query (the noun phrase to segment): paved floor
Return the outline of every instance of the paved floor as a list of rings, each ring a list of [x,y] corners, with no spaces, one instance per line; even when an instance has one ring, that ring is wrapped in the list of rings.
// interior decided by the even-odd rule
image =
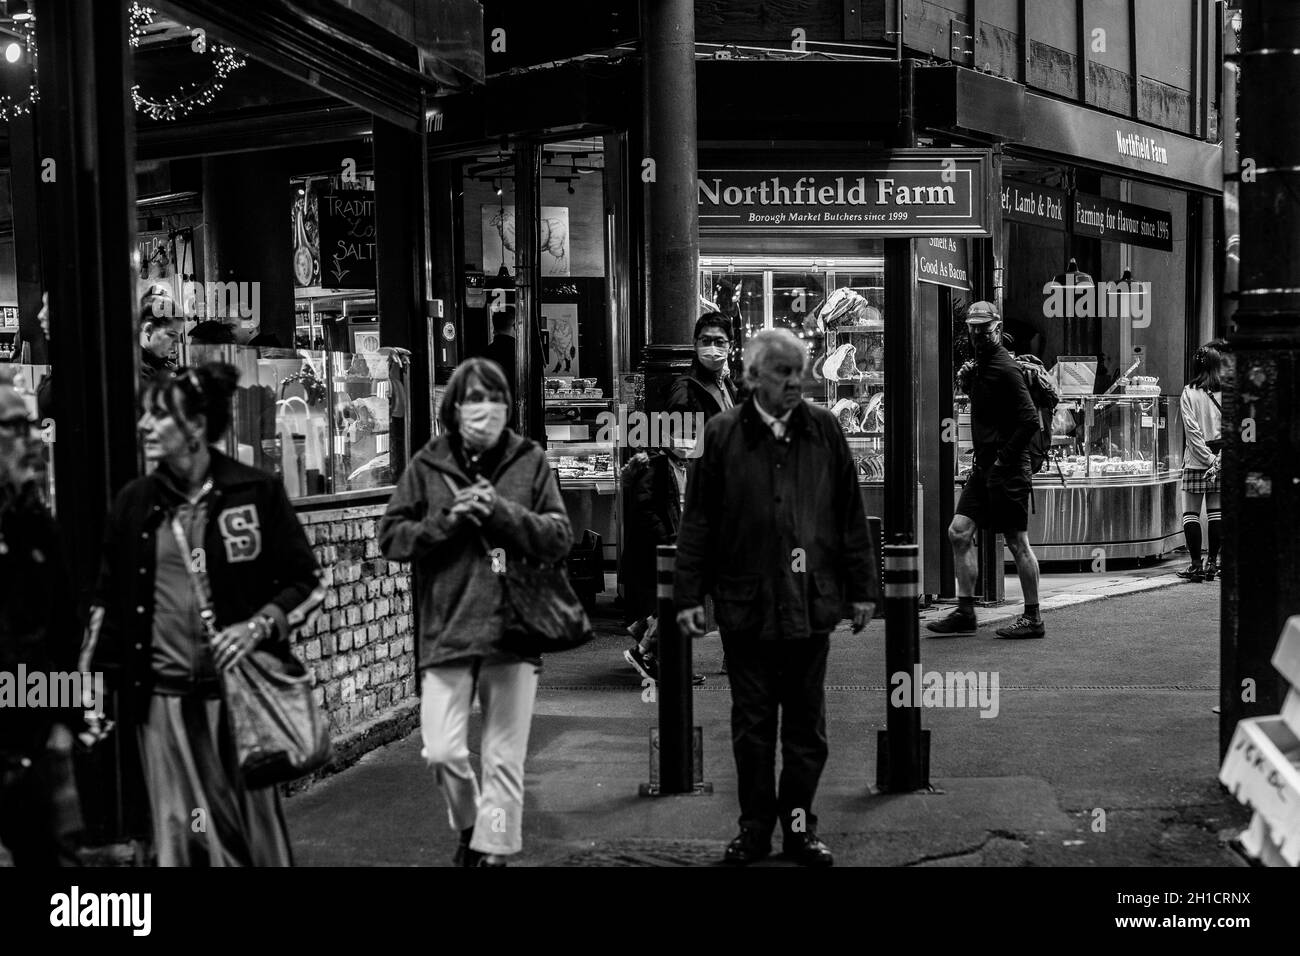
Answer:
[[[875,621],[862,635],[835,632],[828,673],[830,755],[819,797],[820,831],[836,851],[839,865],[1239,865],[1223,843],[1248,817],[1217,785],[1217,740],[1218,584],[1186,584],[1165,573],[1124,578],[1110,589],[1146,588],[1097,602],[1069,603],[1094,588],[1082,576],[1051,589],[1045,641],[1004,642],[987,625],[970,637],[923,640],[922,659],[925,670],[982,672],[998,679],[997,716],[981,717],[979,708],[925,710],[924,723],[931,733],[931,794],[874,794],[877,731],[883,729],[886,705],[883,624]],[[649,799],[636,796],[649,767],[648,736],[658,710],[620,655],[627,641],[610,633],[585,648],[548,660],[539,692],[528,763],[524,850],[517,865],[701,865],[715,863],[736,825],[735,779],[728,732],[729,695],[717,638],[694,642],[696,668],[709,676],[693,696],[695,722],[703,728],[705,777],[715,788],[711,795]],[[288,802],[287,810],[300,862],[309,865],[445,865],[455,843],[432,778],[419,757],[418,735],[410,736]]]

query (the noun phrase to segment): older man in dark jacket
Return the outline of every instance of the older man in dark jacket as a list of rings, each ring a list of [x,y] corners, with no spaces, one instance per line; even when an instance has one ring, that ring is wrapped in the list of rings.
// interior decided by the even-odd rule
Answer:
[[[805,865],[830,866],[834,859],[818,835],[811,807],[827,753],[824,682],[830,631],[849,613],[856,633],[870,621],[881,593],[852,457],[835,417],[802,399],[801,381],[808,355],[802,342],[786,329],[759,332],[746,346],[745,376],[753,394],[741,405],[716,417],[704,430],[703,450],[689,484],[679,537],[674,595],[679,625],[690,634],[703,632],[703,596],[712,594],[728,662],[733,700],[732,730],[741,805],[740,832],[727,849],[727,862],[744,865],[768,855],[774,824],[781,821],[786,855]],[[779,791],[774,780],[778,711],[782,711],[781,730],[783,765]]]
[[[7,847],[17,866],[76,865],[68,832],[77,826],[75,801],[59,800],[70,795],[72,734],[79,724],[76,705],[64,700],[47,699],[44,706],[25,706],[12,695],[28,695],[27,678],[41,676],[52,693],[62,682],[55,677],[74,671],[80,634],[59,539],[53,518],[38,497],[33,479],[41,448],[38,426],[18,393],[11,386],[0,386],[0,581],[5,593],[0,602],[0,679],[8,684],[9,695],[0,690],[0,843]]]

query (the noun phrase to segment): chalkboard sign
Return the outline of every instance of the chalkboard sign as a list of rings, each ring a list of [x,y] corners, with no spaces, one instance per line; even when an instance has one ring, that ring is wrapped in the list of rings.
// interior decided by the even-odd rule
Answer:
[[[354,190],[341,190],[319,196],[319,214],[321,269],[321,285],[328,288],[376,289],[375,201],[373,192]]]

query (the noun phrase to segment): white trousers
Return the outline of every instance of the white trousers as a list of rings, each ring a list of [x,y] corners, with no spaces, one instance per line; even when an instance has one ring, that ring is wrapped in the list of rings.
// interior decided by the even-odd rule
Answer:
[[[524,767],[538,676],[537,666],[524,663],[486,664],[477,670],[477,690],[483,712],[481,755],[482,790],[469,760],[468,725],[475,685],[474,669],[471,665],[432,667],[423,670],[421,708],[423,755],[435,775],[448,807],[450,825],[457,833],[473,826],[472,850],[499,855],[517,854],[522,848],[522,815],[524,799]]]

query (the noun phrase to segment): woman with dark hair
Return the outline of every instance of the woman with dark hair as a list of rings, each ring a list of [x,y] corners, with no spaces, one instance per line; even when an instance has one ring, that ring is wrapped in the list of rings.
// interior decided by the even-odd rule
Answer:
[[[121,720],[136,729],[152,812],[155,848],[160,866],[291,866],[290,846],[276,788],[249,789],[244,783],[224,710],[220,675],[256,646],[267,644],[287,654],[289,631],[303,622],[325,597],[314,555],[279,478],[237,463],[211,446],[227,432],[238,374],[232,366],[216,364],[159,373],[146,388],[138,428],[152,473],[129,483],[118,494],[110,512],[101,569],[83,657],[94,654],[120,666]],[[196,588],[195,574],[206,576],[216,637],[209,641]]]
[[[1183,457],[1182,489],[1184,510],[1183,527],[1191,560],[1190,566],[1177,575],[1189,581],[1213,581],[1220,571],[1217,561],[1221,538],[1220,472],[1222,439],[1221,400],[1222,340],[1215,340],[1199,348],[1192,359],[1192,381],[1183,389],[1180,406],[1185,438]],[[1201,562],[1201,536],[1200,513],[1203,498],[1205,502],[1207,519],[1208,560],[1203,568]]]
[[[402,476],[379,529],[380,547],[389,560],[412,561],[419,574],[419,652],[423,753],[446,800],[451,827],[461,835],[454,866],[499,866],[521,850],[524,768],[540,659],[516,656],[502,646],[500,574],[511,560],[556,563],[569,553],[573,535],[557,483],[540,446],[506,428],[512,392],[499,365],[482,358],[470,358],[457,367],[447,386],[438,417],[443,431],[414,456]],[[476,690],[483,709],[481,789],[469,759],[468,724],[472,700]]]
[[[667,411],[692,414],[699,413],[703,416],[699,421],[701,426],[715,415],[736,405],[737,391],[730,377],[728,358],[733,339],[732,321],[720,312],[709,312],[699,316],[694,331],[695,357],[689,370],[674,382],[667,404]],[[701,429],[694,432],[697,440]]]

